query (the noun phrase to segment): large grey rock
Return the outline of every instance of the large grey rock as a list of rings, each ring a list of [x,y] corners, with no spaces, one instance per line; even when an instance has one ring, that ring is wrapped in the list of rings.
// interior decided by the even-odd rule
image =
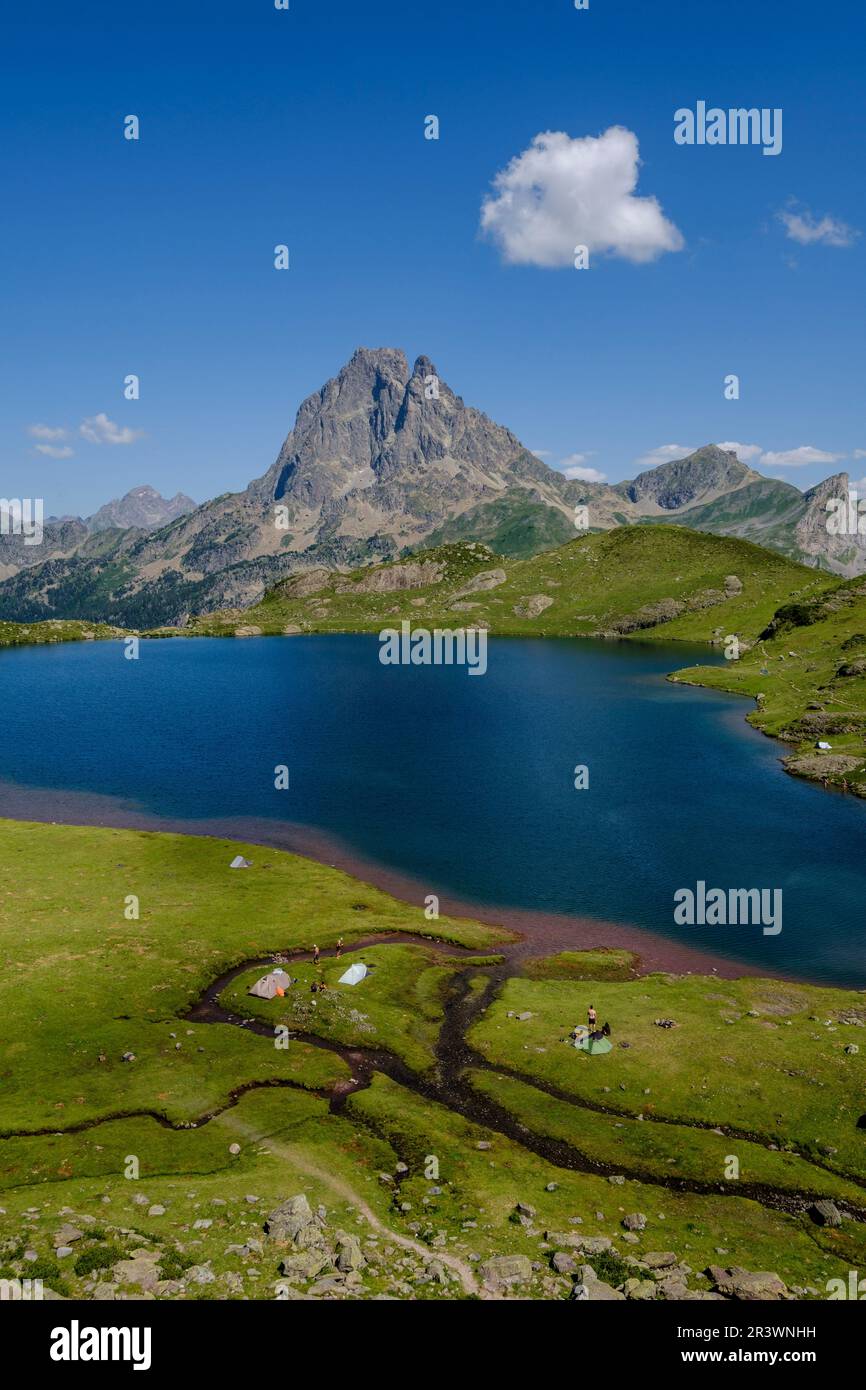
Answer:
[[[495,1256],[483,1262],[481,1266],[481,1272],[485,1283],[495,1286],[528,1283],[532,1277],[532,1266],[530,1260],[525,1255],[512,1255],[508,1256]]]
[[[751,1272],[736,1266],[726,1270],[711,1265],[707,1271],[719,1293],[744,1301],[778,1301],[787,1295],[786,1285],[776,1273],[765,1271]]]
[[[622,1221],[622,1225],[627,1231],[636,1232],[643,1231],[646,1227],[647,1221],[646,1216],[642,1213],[632,1213],[625,1216]]]
[[[112,1269],[112,1280],[119,1284],[134,1284],[145,1290],[153,1288],[160,1278],[157,1269],[158,1256],[141,1256],[131,1259],[120,1261]]]
[[[831,1227],[838,1227],[842,1225],[842,1215],[836,1204],[829,1200],[821,1200],[816,1202],[811,1206],[810,1213],[819,1224]]]
[[[625,1301],[625,1294],[615,1289],[610,1285],[598,1278],[593,1268],[589,1265],[584,1265],[579,1268],[575,1284],[572,1293],[572,1298],[576,1300],[597,1301]]]
[[[362,1269],[367,1264],[361,1248],[360,1242],[356,1236],[338,1230],[335,1236],[336,1252],[335,1264],[337,1269],[345,1274]]]
[[[329,1254],[323,1250],[308,1249],[287,1257],[281,1261],[279,1268],[284,1278],[291,1282],[302,1282],[314,1278],[331,1263]]]
[[[267,1234],[275,1240],[293,1243],[301,1248],[320,1243],[324,1224],[318,1214],[314,1214],[305,1194],[301,1193],[285,1201],[268,1215],[264,1227]]]

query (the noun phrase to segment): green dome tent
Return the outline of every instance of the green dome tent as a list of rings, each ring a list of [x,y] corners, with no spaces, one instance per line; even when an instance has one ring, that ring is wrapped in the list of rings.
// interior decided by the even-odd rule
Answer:
[[[588,1033],[584,1033],[578,1037],[574,1044],[577,1049],[593,1055],[608,1053],[612,1050],[612,1045],[609,1039],[605,1037],[598,1039],[591,1039]]]

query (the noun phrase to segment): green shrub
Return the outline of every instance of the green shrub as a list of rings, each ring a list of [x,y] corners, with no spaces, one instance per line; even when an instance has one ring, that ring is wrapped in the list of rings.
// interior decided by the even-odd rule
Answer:
[[[92,1246],[85,1250],[77,1257],[74,1267],[76,1275],[80,1277],[85,1277],[97,1271],[109,1268],[123,1258],[123,1251],[116,1245],[109,1244],[105,1245]]]
[[[622,1284],[633,1275],[633,1271],[615,1251],[606,1251],[587,1260],[600,1280],[614,1287]]]
[[[176,1251],[165,1251],[161,1257],[159,1268],[161,1278],[168,1280],[177,1280],[181,1279],[186,1270],[194,1263],[193,1259]]]

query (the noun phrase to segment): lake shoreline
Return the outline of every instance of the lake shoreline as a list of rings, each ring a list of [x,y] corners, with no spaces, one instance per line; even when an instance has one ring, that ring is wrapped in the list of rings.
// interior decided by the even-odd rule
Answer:
[[[332,833],[295,823],[271,821],[257,816],[192,820],[160,816],[110,796],[57,789],[27,787],[0,781],[0,818],[30,823],[85,826],[211,838],[233,842],[238,847],[274,848],[337,869],[360,883],[366,883],[421,911],[430,887],[395,869],[366,857]],[[636,975],[663,973],[737,979],[749,976],[834,987],[832,982],[789,971],[769,972],[757,964],[672,940],[634,924],[470,901],[446,892],[439,892],[439,910],[443,916],[473,920],[492,927],[504,928],[516,938],[508,947],[513,963],[566,951],[609,949],[630,951],[636,958]],[[435,919],[430,920],[430,935],[436,935]]]

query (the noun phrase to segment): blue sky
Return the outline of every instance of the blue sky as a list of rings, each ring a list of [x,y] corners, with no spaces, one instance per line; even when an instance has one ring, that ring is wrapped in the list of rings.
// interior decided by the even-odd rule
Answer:
[[[864,12],[854,0],[785,3],[600,0],[577,12],[572,0],[293,0],[287,13],[266,0],[179,0],[133,5],[46,2],[5,21],[4,110],[0,436],[4,496],[44,496],[47,513],[87,512],[139,482],[202,499],[243,486],[270,466],[303,398],[336,372],[358,344],[429,355],[448,384],[546,456],[620,480],[665,446],[734,441],[754,446],[750,461],[803,487],[840,468],[866,475],[862,309],[865,235],[863,54]],[[480,234],[481,207],[495,177],[548,130],[567,136],[560,158],[540,157],[542,206],[569,205],[569,179],[589,170],[580,211],[593,240],[588,271],[531,264],[544,228],[526,227],[530,263],[508,264],[509,208],[498,208],[499,237]],[[783,151],[774,157],[753,146],[677,146],[674,111],[697,104],[783,109]],[[613,126],[631,133],[641,159],[634,194],[607,178],[608,145],[592,143]],[[621,233],[634,210],[650,223],[641,263]],[[134,112],[142,122],[139,142],[123,139],[123,118]],[[806,445],[829,457],[825,463],[790,466]],[[123,378],[138,373],[142,399],[124,401]],[[291,270],[273,269],[275,244],[289,244]],[[740,376],[740,400],[724,400],[726,374]],[[439,116],[440,140],[424,140],[424,116]]]

